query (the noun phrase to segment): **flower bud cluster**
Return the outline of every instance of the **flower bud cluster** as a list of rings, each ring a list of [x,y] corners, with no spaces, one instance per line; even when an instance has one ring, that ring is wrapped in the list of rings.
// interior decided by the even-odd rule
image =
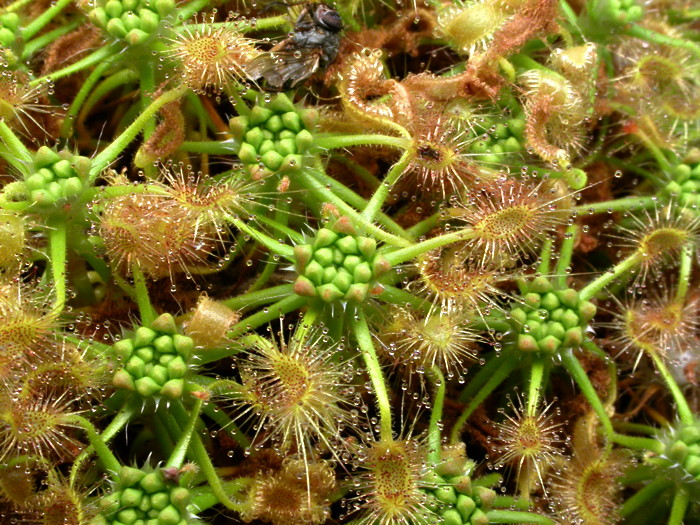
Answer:
[[[368,237],[360,236],[347,217],[340,217],[328,228],[319,229],[312,243],[296,246],[294,250],[295,258],[295,268],[299,274],[293,287],[297,294],[310,297],[318,297],[327,303],[342,300],[358,303],[364,301],[376,280],[390,269],[388,261],[377,253],[376,241]]]
[[[666,446],[665,456],[681,467],[684,472],[683,480],[695,483],[700,482],[700,420],[696,420],[693,425],[687,425],[675,431]]]
[[[491,489],[480,486],[473,486],[470,476],[466,475],[448,476],[444,477],[437,474],[431,474],[429,481],[436,484],[437,488],[426,490],[433,498],[434,512],[443,519],[439,522],[448,525],[486,525],[490,522],[486,513],[491,509],[497,494]]]
[[[191,496],[188,489],[174,485],[166,481],[162,469],[149,472],[131,467],[123,466],[118,474],[118,481],[115,490],[100,500],[101,514],[91,523],[109,525],[144,523],[163,525],[184,525],[190,522],[189,518],[191,514],[186,510]]]
[[[91,163],[89,158],[73,154],[68,149],[57,152],[46,146],[41,146],[34,156],[34,171],[25,178],[25,183],[30,199],[39,206],[53,208],[76,200],[82,192],[84,187],[84,182],[87,178]]]
[[[700,162],[695,163],[683,163],[673,167],[672,174],[673,179],[664,188],[663,192],[669,196],[675,197],[683,206],[690,207],[700,205]]]
[[[494,122],[487,120],[475,127],[475,131],[483,134],[470,145],[470,152],[479,155],[479,161],[487,163],[503,163],[507,158],[507,154],[517,153],[523,150],[525,122],[522,118],[511,118],[503,122]]]
[[[136,392],[144,398],[160,395],[170,399],[176,399],[182,396],[184,388],[184,380],[194,347],[193,339],[177,333],[177,329],[173,316],[167,313],[160,316],[148,327],[139,327],[132,338],[123,339],[112,346],[111,353],[123,366],[116,371],[113,378],[113,383],[116,387]]]
[[[15,43],[17,39],[20,22],[19,16],[14,11],[0,15],[0,43],[5,47],[10,47]]]
[[[98,2],[98,6],[90,11],[89,16],[93,23],[114,37],[121,39],[132,45],[142,44],[158,29],[163,18],[170,14],[175,8],[175,0],[103,0]]]
[[[555,289],[553,284],[544,277],[539,277],[530,282],[529,291],[523,297],[522,303],[512,309],[510,313],[517,337],[517,348],[524,352],[542,352],[553,354],[562,349],[577,347],[583,341],[587,325],[596,314],[596,307],[589,301],[581,300],[577,291],[572,289]]]
[[[253,178],[262,179],[276,172],[288,174],[300,171],[303,165],[304,155],[313,144],[313,134],[309,131],[315,124],[317,116],[315,110],[298,110],[286,95],[279,94],[268,101],[259,100],[248,115],[241,115],[230,120],[229,125],[237,145],[236,153]]]

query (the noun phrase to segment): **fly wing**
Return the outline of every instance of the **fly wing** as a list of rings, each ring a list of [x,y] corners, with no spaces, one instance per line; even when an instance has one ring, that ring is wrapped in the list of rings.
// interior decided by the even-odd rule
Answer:
[[[322,53],[317,49],[305,49],[307,50],[287,51],[268,53],[255,58],[246,67],[246,74],[251,80],[255,81],[262,78],[269,87],[278,90],[282,89],[288,81],[292,88],[313,74],[319,67]]]

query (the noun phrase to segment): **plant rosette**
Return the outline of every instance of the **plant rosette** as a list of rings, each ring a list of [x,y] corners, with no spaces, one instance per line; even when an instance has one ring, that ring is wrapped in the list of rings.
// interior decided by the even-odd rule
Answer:
[[[287,175],[298,172],[303,169],[305,156],[313,145],[314,138],[310,130],[314,128],[317,118],[316,110],[297,108],[285,94],[279,94],[273,97],[260,97],[248,113],[232,118],[228,123],[234,138],[234,152],[254,179],[259,180],[275,173],[281,173]]]
[[[189,490],[166,480],[163,469],[149,470],[123,466],[119,472],[112,492],[100,498],[99,504],[101,512],[91,523],[95,525],[116,525],[142,523],[157,525],[183,525],[194,522],[192,514],[186,509],[191,497]]]
[[[175,0],[98,0],[97,6],[90,10],[89,15],[90,20],[98,27],[110,35],[126,42],[131,45],[137,45],[142,44],[159,31],[162,20],[175,10]]]
[[[295,267],[299,275],[294,284],[294,291],[299,295],[312,298],[318,298],[327,303],[345,301],[356,304],[362,303],[369,294],[373,294],[378,288],[377,280],[391,268],[390,263],[382,256],[377,253],[377,244],[374,239],[360,235],[348,217],[343,216],[339,218],[328,227],[319,229],[310,244],[297,245],[294,249]]]
[[[36,151],[32,172],[25,177],[24,183],[30,200],[39,210],[55,210],[78,200],[83,192],[91,163],[90,159],[83,156],[75,155],[68,150],[55,151],[43,145]]]
[[[173,316],[166,313],[155,319],[149,327],[140,327],[136,330],[133,338],[125,338],[112,345],[110,352],[119,364],[112,381],[115,387],[138,393],[143,398],[151,398],[161,396],[172,400],[179,399],[183,394],[185,383],[184,378],[187,373],[194,348],[193,340],[187,336],[179,334]]]
[[[552,355],[563,349],[578,347],[583,342],[588,324],[596,314],[596,307],[589,301],[581,300],[577,291],[570,288],[558,289],[545,277],[537,277],[529,284],[518,305],[510,311],[510,320],[516,335],[516,345],[520,351],[528,353],[540,352]]]

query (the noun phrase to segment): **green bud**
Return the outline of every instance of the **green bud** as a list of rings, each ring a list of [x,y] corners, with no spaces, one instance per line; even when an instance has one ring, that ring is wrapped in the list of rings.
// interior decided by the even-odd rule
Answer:
[[[302,153],[307,151],[313,144],[314,140],[313,135],[306,129],[302,130],[296,135],[295,140],[298,152]]]
[[[356,238],[352,236],[345,236],[337,241],[336,245],[340,251],[344,254],[349,255],[354,255],[359,253],[358,244]]]
[[[135,488],[127,488],[122,491],[121,501],[122,507],[138,507],[144,494],[142,490]]]
[[[164,17],[171,13],[175,8],[175,0],[155,0],[154,5],[156,10],[161,17]]]
[[[544,294],[553,290],[553,286],[551,282],[547,278],[543,277],[536,277],[530,285],[530,291],[535,292],[539,294]]]
[[[579,301],[579,295],[577,291],[570,288],[569,289],[557,290],[555,293],[563,305],[570,308],[574,308],[578,307]]]
[[[456,510],[458,511],[464,523],[467,523],[470,517],[476,508],[476,504],[471,497],[461,494],[457,498],[457,502],[455,506]]]
[[[169,379],[176,379],[184,377],[187,371],[187,365],[185,361],[179,356],[175,356],[171,361],[167,363],[167,371]]]
[[[493,490],[486,487],[480,486],[475,486],[474,489],[474,497],[476,501],[480,506],[486,510],[489,510],[493,505],[495,501],[496,497],[496,492]]]
[[[271,151],[276,151],[276,146],[275,142],[271,139],[264,139],[259,148],[258,149],[258,155],[262,155]]]
[[[298,152],[296,144],[294,139],[288,138],[278,140],[277,150],[279,154],[285,157],[289,155],[296,154]]]
[[[0,18],[2,25],[8,28],[13,31],[15,31],[19,29],[20,20],[18,15],[13,12],[3,14]]]
[[[113,36],[120,38],[124,38],[128,31],[123,22],[120,18],[112,18],[107,22],[106,27],[106,31]]]
[[[516,153],[522,150],[522,147],[519,141],[514,137],[508,137],[503,143],[503,148],[506,153]]]
[[[50,182],[46,187],[47,192],[51,195],[52,199],[54,202],[64,197],[64,193],[61,185],[56,182]]]
[[[578,312],[580,317],[584,323],[589,323],[595,316],[597,312],[597,307],[592,303],[588,301],[583,301],[579,306]]]
[[[349,301],[355,303],[360,303],[365,300],[366,297],[369,290],[369,285],[364,283],[356,283],[351,285],[345,295],[345,298]]]
[[[168,372],[167,368],[162,365],[158,364],[158,365],[153,366],[152,370],[147,375],[154,380],[158,385],[164,385],[169,378],[168,376]]]
[[[474,512],[470,518],[471,525],[489,525],[489,519],[487,515],[484,511],[477,507]]]
[[[180,356],[182,356],[185,361],[188,361],[194,350],[194,342],[190,337],[179,334],[176,334],[172,336],[175,349]]]
[[[566,310],[562,315],[560,321],[563,326],[568,329],[580,326],[580,320],[577,314],[570,310]]]
[[[333,244],[337,241],[339,236],[331,230],[326,228],[322,228],[317,231],[316,237],[314,241],[314,248],[317,249],[331,246]]]
[[[110,18],[120,18],[123,12],[123,7],[122,3],[118,0],[110,0],[104,5],[104,10]]]
[[[136,391],[143,397],[149,397],[155,394],[161,390],[161,385],[155,381],[150,377],[146,376],[138,379],[134,382]]]
[[[137,510],[132,508],[128,508],[122,510],[118,512],[116,516],[119,521],[125,525],[133,525],[139,518]]]
[[[279,133],[284,127],[282,120],[279,115],[272,115],[264,124],[265,128],[274,134]]]
[[[167,487],[161,473],[157,471],[147,473],[139,483],[142,488],[149,494],[153,494],[161,491],[165,491]]]
[[[120,369],[113,375],[112,383],[115,387],[131,391],[135,391],[135,386],[133,376],[124,369]]]
[[[258,105],[255,105],[251,110],[249,117],[251,126],[257,126],[265,122],[273,115],[273,111]]]
[[[241,141],[245,134],[247,142],[251,143],[255,148],[259,144],[247,139],[247,134],[257,130],[256,134],[259,134],[259,140],[262,141],[262,134],[258,127],[248,130],[249,126],[249,120],[247,116],[238,116],[230,119],[229,120],[228,124],[232,134],[237,141]]]
[[[238,152],[238,156],[241,161],[245,164],[254,164],[258,162],[258,153],[256,149],[251,145],[245,142],[243,142],[240,147]]]
[[[163,354],[159,356],[158,361],[159,364],[166,365],[171,361],[174,359],[180,357],[173,354]]]
[[[580,346],[584,339],[583,329],[577,326],[566,331],[566,334],[563,340],[565,346],[570,347],[576,347]]]
[[[277,113],[283,113],[296,111],[293,103],[286,94],[280,93],[269,102],[268,107]]]
[[[355,282],[360,283],[369,283],[373,276],[372,270],[370,266],[367,262],[362,262],[355,267],[353,271],[353,278]]]
[[[461,494],[466,495],[471,497],[473,492],[472,488],[471,477],[466,475],[463,475],[452,478],[451,482],[456,491]]]
[[[156,350],[161,353],[171,353],[175,352],[173,338],[169,335],[161,335],[154,340],[153,345]]]
[[[134,377],[139,378],[143,376],[145,371],[145,363],[142,359],[135,355],[126,362],[125,369]]]
[[[58,153],[52,149],[46,146],[41,146],[37,151],[34,156],[34,165],[37,170],[43,168],[48,167],[62,160]]]
[[[122,466],[119,471],[118,476],[119,483],[122,488],[126,488],[131,487],[137,484],[145,477],[146,473],[139,469],[131,467],[126,466]]]
[[[432,492],[438,500],[442,502],[450,505],[454,505],[457,501],[457,495],[452,486],[450,485],[445,485],[437,488]]]
[[[541,300],[540,294],[536,293],[527,293],[523,298],[524,303],[529,306],[533,308],[539,308]]]
[[[527,333],[518,335],[517,345],[519,350],[526,352],[535,352],[539,351],[539,346],[535,338]]]
[[[688,454],[688,448],[687,444],[682,441],[678,440],[673,443],[668,449],[668,454],[669,458],[680,463],[684,461]]]
[[[551,335],[545,337],[539,341],[539,346],[542,351],[552,354],[556,352],[560,347],[561,349],[562,341]]]
[[[348,291],[349,287],[353,284],[353,278],[345,269],[341,269],[331,283],[336,286],[338,290],[344,293]]]
[[[571,189],[576,190],[582,189],[586,186],[587,182],[587,176],[586,172],[578,168],[573,168],[565,170],[563,177]]]
[[[135,348],[143,347],[149,345],[153,342],[157,335],[155,331],[150,328],[146,327],[139,327],[135,332],[133,340],[133,344]]]
[[[322,284],[326,284],[330,283],[335,279],[338,274],[338,270],[335,266],[332,266],[324,268],[323,273],[322,280]]]
[[[361,254],[365,256],[368,260],[373,258],[376,252],[377,245],[375,240],[371,238],[367,237],[357,237],[357,242],[358,248]]]
[[[302,123],[301,118],[297,112],[293,111],[289,111],[281,115],[281,122],[284,128],[293,132],[297,133],[302,130]]]
[[[139,17],[141,20],[140,26],[143,31],[147,33],[151,33],[157,29],[160,23],[160,18],[158,14],[148,9],[139,9]]]
[[[177,487],[170,491],[170,500],[172,504],[181,509],[184,509],[189,502],[191,497],[189,490],[183,487]]]
[[[152,510],[152,508],[150,496],[144,494],[138,507],[142,512],[148,512],[148,511]]]
[[[694,477],[699,476],[700,474],[700,457],[693,455],[689,455],[686,459],[683,465],[686,471]]]
[[[165,509],[170,503],[170,498],[168,492],[158,492],[151,495],[151,504],[152,508],[158,511]]]
[[[25,183],[27,190],[31,191],[43,189],[45,184],[44,177],[39,173],[34,173],[25,179]]]
[[[353,255],[349,255],[343,258],[342,264],[345,269],[350,272],[354,272],[354,270],[359,264],[365,262],[359,256]]]
[[[335,301],[341,298],[344,294],[333,284],[325,284],[317,287],[318,294],[323,301],[330,303]]]
[[[290,172],[294,172],[300,170],[303,164],[303,156],[294,154],[296,155],[287,155],[284,160],[279,170],[286,173]]]
[[[138,7],[141,0],[121,0],[125,11],[135,11]]]
[[[565,340],[566,334],[566,330],[562,324],[558,322],[549,322],[546,327],[548,335],[551,335],[561,340]]]
[[[541,301],[541,307],[549,311],[552,311],[560,306],[560,301],[554,293],[549,292],[544,294]]]
[[[92,23],[97,26],[101,28],[106,29],[107,24],[111,17],[107,14],[103,8],[98,7],[90,11],[88,16]]]
[[[455,509],[447,509],[441,512],[442,520],[440,523],[444,525],[463,525],[461,517],[459,512]]]
[[[293,289],[296,294],[307,297],[314,297],[317,295],[316,288],[315,284],[306,277],[302,276],[298,276],[295,281]]]
[[[679,434],[679,438],[683,441],[688,444],[692,444],[700,441],[700,425],[694,425],[692,426],[687,426],[680,430]]]
[[[266,152],[261,155],[261,162],[269,169],[273,171],[278,171],[281,167],[285,157],[273,149]]]
[[[319,285],[323,284],[324,266],[317,261],[313,260],[307,266],[305,270],[304,275],[312,281],[315,285]]]
[[[333,249],[329,247],[326,247],[315,250],[313,258],[322,266],[331,266],[334,262],[334,256]]]
[[[67,179],[63,179],[59,181],[63,186],[63,194],[67,197],[72,197],[80,194],[83,190],[83,182],[77,177],[71,177]]]
[[[295,260],[295,268],[298,273],[303,273],[307,265],[311,260],[313,256],[313,248],[309,245],[299,245],[294,247],[293,251]]]
[[[170,380],[166,382],[160,390],[160,394],[170,399],[179,399],[182,395],[184,391],[184,380],[180,378],[176,378]]]
[[[145,363],[148,363],[154,360],[155,352],[154,348],[150,346],[139,348],[133,354]]]

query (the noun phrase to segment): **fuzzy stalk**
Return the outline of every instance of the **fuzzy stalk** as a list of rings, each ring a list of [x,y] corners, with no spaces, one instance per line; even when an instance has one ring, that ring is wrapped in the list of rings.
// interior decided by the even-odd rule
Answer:
[[[429,445],[428,460],[434,465],[438,465],[441,461],[442,457],[441,452],[442,441],[441,430],[441,423],[443,411],[446,388],[446,383],[443,375],[441,371],[437,366],[433,366],[428,371],[427,376],[435,389],[434,401],[432,407],[428,429],[428,441]]]
[[[666,384],[675,402],[679,418],[685,425],[693,425],[695,420],[693,413],[686,399],[665,363],[657,351],[649,351],[648,353],[654,362],[657,370]]]
[[[624,259],[612,268],[580,290],[579,296],[582,301],[591,299],[606,286],[623,275],[630,271],[641,262],[642,256],[638,251]]]
[[[393,439],[391,406],[385,380],[382,372],[381,367],[367,322],[364,312],[361,309],[358,313],[358,318],[353,325],[355,336],[363,358],[365,363],[366,368],[374,389],[380,416],[380,437],[382,441],[388,442]]]

